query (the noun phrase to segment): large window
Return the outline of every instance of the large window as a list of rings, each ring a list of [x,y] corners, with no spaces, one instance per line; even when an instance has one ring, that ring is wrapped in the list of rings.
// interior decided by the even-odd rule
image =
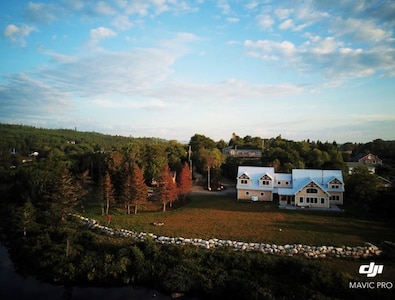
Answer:
[[[312,203],[317,204],[318,202],[318,198],[312,197],[306,197],[306,202],[308,203]]]
[[[306,191],[308,193],[316,193],[314,194],[318,193],[318,189],[314,188],[307,188]]]

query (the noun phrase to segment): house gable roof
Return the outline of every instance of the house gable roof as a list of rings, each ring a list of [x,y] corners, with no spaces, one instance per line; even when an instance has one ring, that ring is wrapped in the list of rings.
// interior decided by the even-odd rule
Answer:
[[[236,189],[251,189],[271,191],[277,192],[281,195],[294,195],[308,185],[312,183],[327,194],[329,195],[329,192],[344,192],[344,182],[341,170],[330,170],[308,169],[293,169],[291,174],[274,173],[274,167],[262,167],[240,166],[239,165],[237,179],[245,178],[251,180],[251,184],[247,185],[237,184]],[[259,181],[268,177],[274,180],[289,180],[290,186],[286,187],[266,186],[259,185]],[[328,184],[332,182],[341,185],[337,188],[331,188]]]
[[[260,177],[259,180],[273,180],[273,176],[272,178],[269,174],[266,173],[266,174]]]
[[[321,190],[327,194],[329,197],[329,194],[326,188],[322,185],[318,184],[315,180],[310,178],[306,178],[304,182],[300,182],[302,183],[297,187],[294,190],[294,194],[298,193],[299,192],[306,187],[310,185],[311,186],[315,188],[317,188]]]
[[[259,181],[261,177],[266,175],[272,178],[274,178],[274,168],[272,167],[259,167],[243,166],[239,166],[238,169],[237,179],[241,179],[242,174],[247,174],[247,175],[251,180],[251,184],[247,186],[243,185],[237,184],[236,188],[239,189],[251,189],[270,190],[273,188],[271,187],[265,187],[259,186]]]

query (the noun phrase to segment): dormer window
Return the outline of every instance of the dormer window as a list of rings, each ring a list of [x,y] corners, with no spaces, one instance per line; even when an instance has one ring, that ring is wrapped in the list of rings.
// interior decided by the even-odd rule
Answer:
[[[259,179],[259,184],[262,186],[270,186],[271,184],[271,179],[272,181],[271,177],[266,174]]]
[[[307,188],[306,191],[306,193],[316,193],[314,194],[318,193],[318,189],[314,188]]]
[[[248,180],[244,179],[241,179],[240,182],[242,184],[248,184]]]
[[[342,182],[335,178],[336,179],[331,180],[328,185],[328,187],[332,188],[333,189],[338,189],[342,188]]]

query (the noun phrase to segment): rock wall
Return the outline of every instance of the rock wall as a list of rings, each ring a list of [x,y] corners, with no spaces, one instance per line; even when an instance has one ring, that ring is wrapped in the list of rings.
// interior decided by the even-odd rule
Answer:
[[[206,240],[198,238],[171,237],[163,236],[159,236],[152,233],[139,232],[123,229],[116,229],[100,225],[96,220],[90,219],[73,213],[72,216],[78,219],[90,228],[106,234],[127,238],[132,238],[137,241],[142,241],[151,239],[161,244],[190,245],[206,249],[212,249],[225,247],[229,247],[236,251],[253,251],[267,254],[284,255],[291,256],[300,255],[309,258],[343,257],[364,258],[375,256],[379,256],[382,252],[378,247],[368,242],[363,246],[352,247],[348,246],[312,246],[300,244],[290,244],[282,245],[236,241],[213,238]]]

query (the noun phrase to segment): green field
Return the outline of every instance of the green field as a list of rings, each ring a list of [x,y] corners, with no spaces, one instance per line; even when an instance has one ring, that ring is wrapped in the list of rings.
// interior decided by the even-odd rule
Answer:
[[[347,213],[334,213],[311,211],[298,211],[280,210],[276,204],[270,203],[237,203],[233,197],[205,196],[193,196],[187,204],[179,208],[165,212],[141,212],[135,215],[126,215],[123,209],[111,209],[112,219],[111,226],[136,231],[150,232],[159,235],[164,235],[173,237],[180,236],[187,238],[214,238],[236,240],[250,242],[258,242],[282,244],[289,244],[298,243],[318,246],[325,245],[342,246],[340,245],[354,246],[363,245],[367,241],[378,244],[386,240],[395,241],[395,232],[391,226],[383,222],[363,219]],[[98,220],[102,224],[106,224],[106,218],[100,214],[100,208],[98,204],[92,203],[86,206],[85,216]],[[164,222],[164,227],[153,226],[153,222]]]

